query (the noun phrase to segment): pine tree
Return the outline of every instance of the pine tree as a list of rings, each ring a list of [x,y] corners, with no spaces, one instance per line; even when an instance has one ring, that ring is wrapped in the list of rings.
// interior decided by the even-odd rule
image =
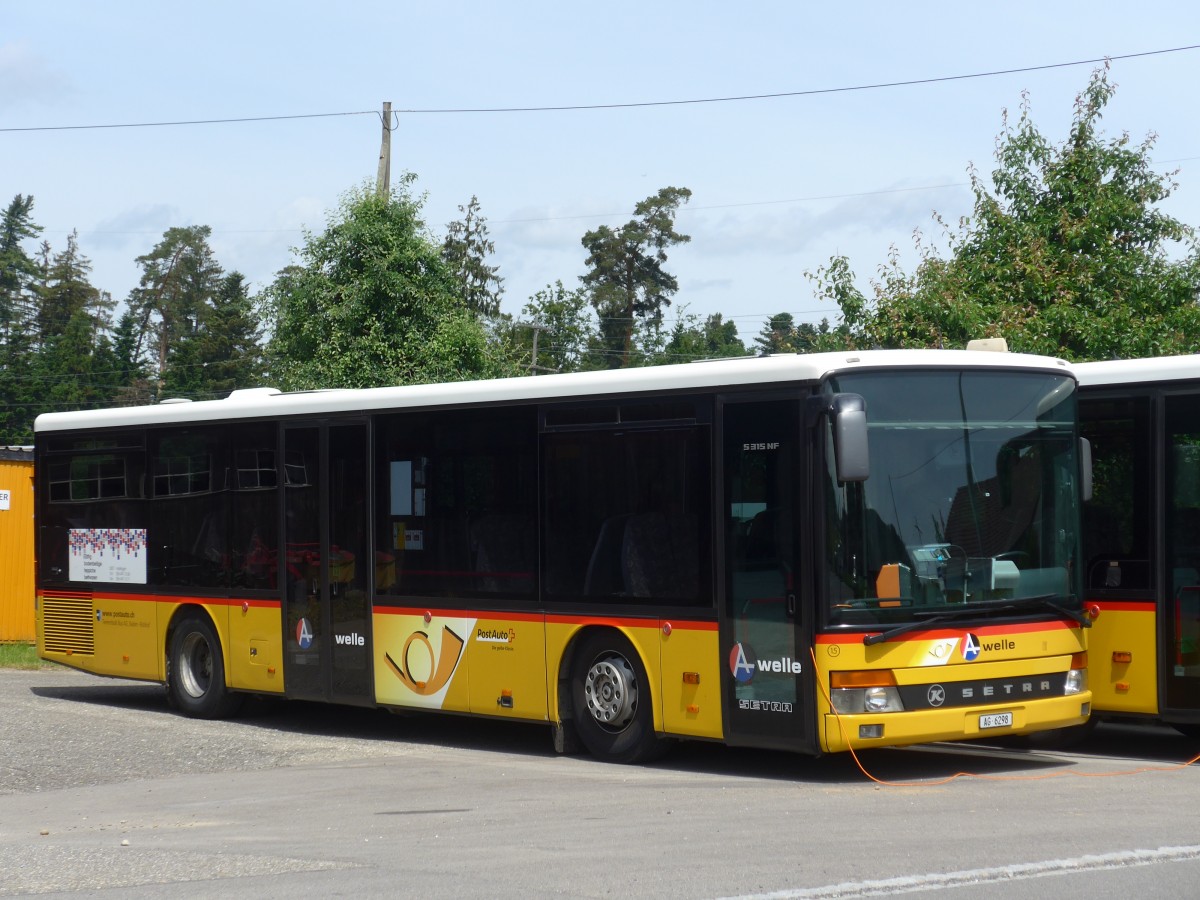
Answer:
[[[616,230],[604,225],[583,235],[582,242],[589,255],[585,263],[591,268],[580,280],[589,292],[590,301],[599,315],[601,347],[609,354],[609,368],[643,363],[641,356],[635,361],[632,356],[637,328],[642,327],[642,346],[656,343],[661,333],[664,307],[670,305],[672,296],[678,291],[678,281],[664,269],[667,248],[690,241],[690,236],[674,231],[674,221],[679,207],[688,201],[692,192],[685,188],[667,187],[635,205],[634,218]]]
[[[487,265],[486,259],[495,252],[494,243],[488,237],[486,219],[480,215],[478,198],[473,195],[468,205],[458,207],[464,218],[450,223],[442,250],[442,257],[459,286],[462,298],[468,308],[485,317],[493,317],[499,314],[503,279],[497,274],[498,267]]]

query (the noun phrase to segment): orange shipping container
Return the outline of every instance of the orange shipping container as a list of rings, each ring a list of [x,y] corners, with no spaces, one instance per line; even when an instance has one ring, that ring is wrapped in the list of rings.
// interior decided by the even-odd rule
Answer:
[[[33,454],[31,448],[0,447],[0,574],[0,641],[31,641],[35,640],[34,579],[34,523]]]

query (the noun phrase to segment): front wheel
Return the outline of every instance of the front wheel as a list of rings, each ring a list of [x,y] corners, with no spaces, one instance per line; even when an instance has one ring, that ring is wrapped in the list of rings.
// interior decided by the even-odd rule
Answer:
[[[653,705],[648,677],[637,652],[623,635],[610,631],[598,631],[584,637],[573,658],[570,681],[574,722],[580,739],[592,755],[607,761],[627,763],[643,762],[660,755],[666,745],[653,728]]]
[[[190,615],[179,622],[173,632],[168,659],[168,693],[172,704],[187,716],[195,718],[217,719],[232,716],[242,704],[242,695],[231,692],[225,683],[222,651],[214,629],[206,618]]]

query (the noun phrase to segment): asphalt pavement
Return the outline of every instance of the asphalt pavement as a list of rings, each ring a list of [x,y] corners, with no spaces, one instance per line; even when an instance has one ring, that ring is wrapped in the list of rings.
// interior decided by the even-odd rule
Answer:
[[[237,720],[191,721],[170,711],[160,686],[100,678],[57,668],[0,673],[0,896],[221,897],[399,896],[440,897],[855,897],[900,895],[951,898],[1193,896],[1200,881],[1200,765],[1186,765],[1200,747],[1162,727],[1102,724],[1085,744],[1067,751],[1032,750],[1022,745],[935,745],[850,756],[817,759],[698,743],[681,744],[662,762],[631,767],[554,754],[546,726],[280,702],[255,702]]]

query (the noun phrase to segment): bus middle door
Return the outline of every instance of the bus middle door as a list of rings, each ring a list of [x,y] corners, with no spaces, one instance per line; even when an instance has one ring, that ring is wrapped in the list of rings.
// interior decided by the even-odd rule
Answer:
[[[286,569],[284,631],[286,696],[293,698],[371,705],[374,699],[371,672],[372,644],[368,598],[368,474],[366,423],[355,422],[286,428],[284,432],[284,456]]]

